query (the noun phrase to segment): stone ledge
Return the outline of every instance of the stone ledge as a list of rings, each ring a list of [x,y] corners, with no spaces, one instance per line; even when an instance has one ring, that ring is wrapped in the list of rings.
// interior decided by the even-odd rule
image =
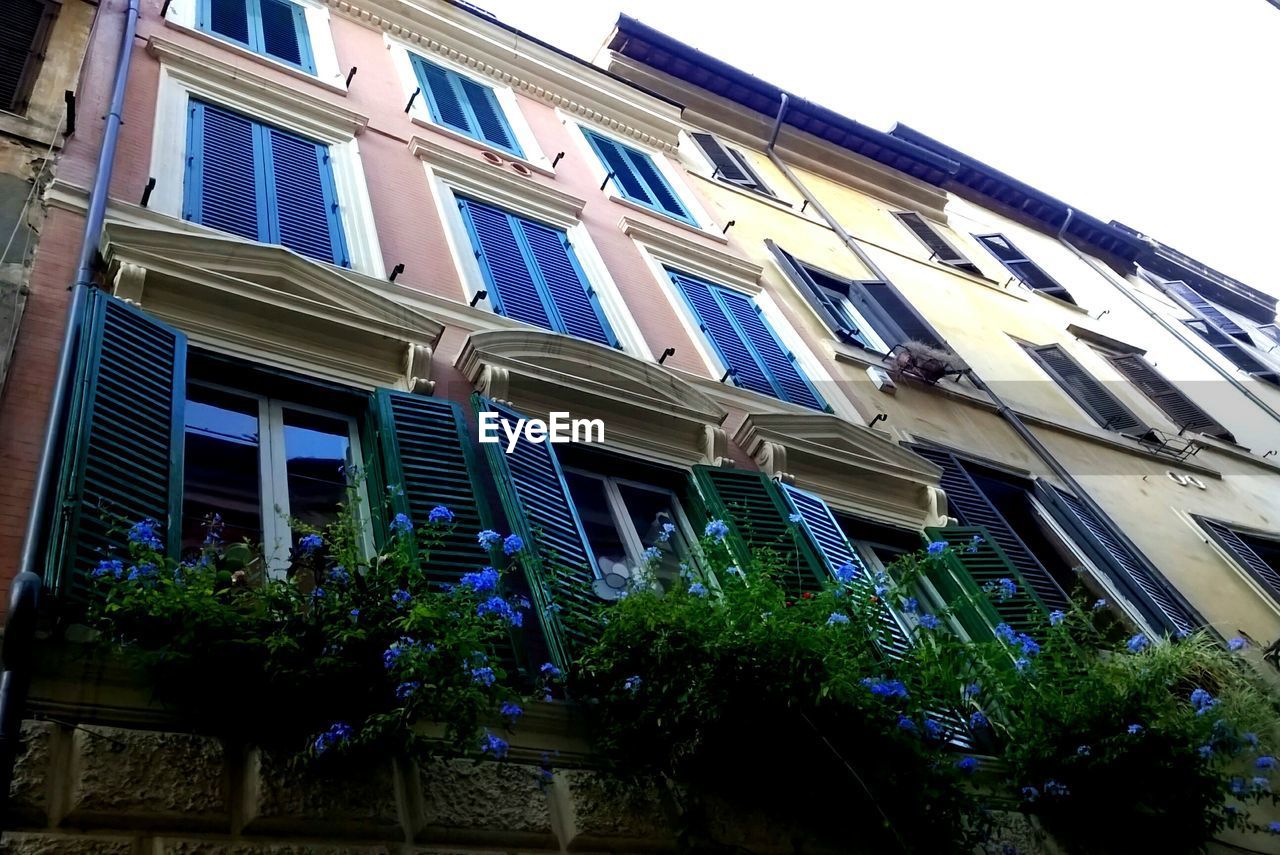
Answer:
[[[157,838],[152,843],[152,847],[142,850],[148,855],[388,855],[391,851],[386,845],[337,845],[294,842],[263,842],[227,841]]]

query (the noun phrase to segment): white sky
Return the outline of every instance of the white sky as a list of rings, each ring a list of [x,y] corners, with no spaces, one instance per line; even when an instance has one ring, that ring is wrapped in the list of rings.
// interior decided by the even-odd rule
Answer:
[[[622,12],[795,94],[883,130],[899,120],[1106,221],[1115,218],[1253,286],[1280,295],[1280,272],[1273,261],[1280,190],[1280,98],[1280,10],[1263,0],[903,0],[788,0],[780,3],[661,0],[474,0],[508,24],[590,60]]]

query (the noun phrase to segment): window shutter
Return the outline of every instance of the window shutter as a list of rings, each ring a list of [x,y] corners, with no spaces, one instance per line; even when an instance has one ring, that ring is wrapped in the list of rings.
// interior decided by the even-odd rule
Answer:
[[[250,48],[250,20],[248,3],[252,0],[200,0],[198,27],[238,43]]]
[[[690,135],[709,159],[716,171],[714,175],[727,183],[772,196],[772,192],[754,172],[741,154],[724,144],[712,134],[694,132]]]
[[[463,104],[462,96],[454,87],[452,73],[419,57],[413,56],[413,63],[422,91],[423,97],[427,99],[433,119],[437,122],[470,137],[474,137],[475,133]]]
[[[1212,303],[1197,292],[1184,282],[1175,280],[1165,283],[1164,287],[1205,318],[1225,334],[1247,344],[1252,344],[1252,340],[1247,332]]]
[[[1044,613],[1044,607],[1035,597],[1034,590],[1004,552],[991,531],[982,526],[950,526],[924,529],[927,538],[934,541],[944,541],[954,547],[943,562],[951,575],[934,572],[928,576],[944,597],[960,603],[953,613],[973,640],[988,640],[993,637],[992,628],[1003,621],[1019,632],[1030,632],[1037,628],[1037,615]],[[1016,594],[1006,600],[989,598],[983,589],[1003,578],[1011,579],[1017,586]],[[977,543],[972,542],[975,536],[982,539]]]
[[[260,8],[259,20],[261,31],[261,51],[266,55],[299,67],[311,73],[315,71],[303,7],[286,0],[256,0]]]
[[[520,557],[526,579],[551,655],[558,665],[567,668],[574,647],[585,641],[596,621],[597,605],[592,586],[596,578],[594,564],[580,520],[564,480],[563,473],[553,446],[548,442],[536,443],[520,441],[509,455],[503,444],[486,443],[483,447],[511,527],[528,545]],[[473,402],[476,412],[497,412],[500,423],[513,427],[522,416],[510,409],[475,394]]]
[[[256,142],[255,124],[243,116],[192,100],[189,111],[188,154],[185,181],[185,219],[253,240],[266,242],[270,240],[267,218],[263,215],[267,209],[264,183],[260,178],[263,168]]]
[[[667,272],[686,300],[711,344],[726,367],[733,372],[734,382],[739,386],[770,396],[776,395],[772,385],[753,357],[724,310],[713,295],[711,286],[701,281],[672,271]]]
[[[1192,430],[1234,441],[1231,434],[1140,356],[1131,354],[1110,357],[1111,364],[1132,382],[1182,430]]]
[[[1036,481],[1035,492],[1043,505],[1098,568],[1104,571],[1132,602],[1142,610],[1144,617],[1155,627],[1171,632],[1191,632],[1200,622],[1176,594],[1158,577],[1158,571],[1130,542],[1116,538],[1086,504],[1076,497],[1042,481]]]
[[[1046,293],[1074,304],[1075,302],[1067,290],[1027,257],[1001,234],[974,235],[1009,271],[1012,275],[1029,288]]]
[[[272,213],[275,226],[271,240],[310,257],[342,266],[349,266],[327,147],[275,128],[259,126],[263,144],[269,155],[264,157],[269,169],[269,209]]]
[[[751,564],[753,550],[768,548],[779,554],[780,564],[778,580],[792,597],[797,597],[803,592],[819,592],[828,574],[824,564],[788,518],[791,510],[776,484],[762,472],[700,465],[693,466],[695,481],[705,500],[708,512],[724,521],[731,531],[727,543],[735,560],[743,566]]]
[[[763,317],[759,306],[750,298],[728,289],[717,289],[717,296],[743,335],[747,344],[753,351],[758,361],[770,377],[776,389],[775,396],[792,403],[822,411],[826,406],[817,394],[811,383],[804,377],[795,363],[795,355],[784,349],[776,334]]]
[[[412,64],[433,121],[471,138],[488,143],[517,157],[523,157],[523,153],[492,88],[415,55]]]
[[[478,83],[460,75],[455,76],[464,100],[474,119],[474,125],[480,138],[489,143],[519,157],[524,156],[518,144],[492,88]]]
[[[47,0],[8,0],[4,26],[0,28],[0,109],[21,113],[25,111],[29,94],[38,75],[50,31],[59,6]]]
[[[900,344],[910,339],[941,349],[947,349],[947,345],[931,326],[900,293],[889,282],[873,281],[854,282],[855,286],[862,289],[883,315],[888,318],[899,333],[893,343]]]
[[[91,290],[80,335],[78,363],[68,410],[62,467],[44,580],[49,588],[75,599],[85,599],[89,590],[87,574],[102,558],[126,553],[124,533],[117,530],[117,518],[128,525],[147,518],[159,521],[167,549],[174,555],[180,542],[185,384],[186,339],[183,334],[101,291]]]
[[[500,210],[466,199],[459,199],[458,202],[489,291],[489,298],[496,313],[547,329],[554,329],[553,325],[520,244],[512,217]]]
[[[1216,350],[1238,368],[1259,379],[1280,385],[1280,375],[1265,366],[1246,351],[1244,346],[1208,321],[1201,319],[1183,321]]]
[[[650,155],[624,146],[620,146],[630,161],[637,175],[646,183],[660,210],[674,217],[685,220],[691,220],[689,215],[664,176],[660,171]]]
[[[849,319],[833,308],[816,279],[817,274],[805,266],[770,239],[764,241],[784,274],[832,332],[843,341],[870,349],[870,343],[862,331],[851,324]],[[847,292],[847,282],[832,282],[830,287]]]
[[[1047,345],[1038,347],[1025,347],[1032,356],[1058,384],[1066,392],[1102,427],[1139,438],[1151,430],[1095,378],[1058,345]]]
[[[618,342],[605,316],[596,293],[589,285],[565,233],[561,231],[530,220],[517,218],[520,230],[539,278],[544,286],[550,310],[558,319],[557,329],[568,334],[609,346],[617,346]]]
[[[926,246],[937,261],[980,275],[978,268],[953,247],[938,231],[920,215],[914,212],[896,212],[895,216]]]
[[[628,200],[659,210],[681,220],[692,223],[691,217],[649,155],[585,129],[583,132],[607,170],[611,172],[616,186]]]
[[[1227,525],[1213,520],[1195,516],[1197,522],[1276,602],[1280,604],[1280,571],[1270,565],[1234,530]]]
[[[949,515],[954,517],[964,526],[984,528],[1005,557],[1025,580],[1038,599],[1048,609],[1068,609],[1070,599],[983,492],[958,459],[948,451],[930,446],[914,445],[911,450],[943,468],[940,484],[947,497]]]

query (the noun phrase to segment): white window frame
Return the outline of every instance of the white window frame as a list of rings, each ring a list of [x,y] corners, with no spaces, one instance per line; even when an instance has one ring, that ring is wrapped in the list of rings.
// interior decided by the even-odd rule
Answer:
[[[258,403],[258,440],[259,486],[261,503],[262,545],[269,573],[272,577],[283,578],[288,568],[293,530],[289,524],[290,512],[286,449],[284,433],[284,409],[318,415],[345,423],[348,427],[350,465],[359,466],[364,459],[360,441],[358,423],[353,417],[283,399],[272,398],[233,387],[196,380],[191,381],[196,386],[215,390]],[[356,486],[362,510],[358,510],[364,554],[374,554],[371,520],[367,510],[369,500],[366,484],[362,481]]]
[[[385,278],[385,270],[358,145],[353,130],[318,114],[307,115],[282,109],[278,105],[220,85],[203,83],[198,72],[162,63],[156,102],[156,117],[149,174],[157,180],[149,204],[150,210],[182,220],[187,228],[240,240],[246,239],[182,219],[190,101],[193,97],[219,105],[327,145],[347,251],[352,270],[380,279]]]
[[[172,0],[165,17],[166,23],[191,35],[295,76],[314,81],[341,93],[346,94],[346,74],[339,64],[332,34],[330,14],[327,6],[319,0],[288,0],[303,10],[315,70],[313,74],[293,65],[253,51],[213,33],[197,29],[197,0]]]
[[[868,338],[870,347],[880,354],[887,354],[890,348],[872,323],[868,322],[847,294],[837,294],[845,309],[858,324],[861,332]],[[809,287],[803,283],[796,283],[784,268],[780,260],[770,253],[770,259],[774,268],[789,287],[796,290]],[[826,328],[832,336],[838,337],[839,331],[831,328],[827,321],[819,315],[806,295],[798,294],[806,311],[810,313],[825,330]],[[802,260],[797,258],[796,265],[807,266]],[[845,279],[834,274],[827,274],[834,277]],[[824,287],[815,282],[816,287]],[[859,280],[847,280],[853,282]]]
[[[553,175],[551,162],[543,152],[538,140],[520,106],[519,99],[511,87],[498,84],[493,80],[437,54],[433,54],[421,47],[414,47],[388,34],[384,34],[384,41],[402,89],[401,111],[420,84],[412,65],[411,55],[416,55],[427,61],[456,73],[494,92],[500,108],[523,154],[520,158],[505,150],[492,146],[484,141],[436,123],[431,114],[426,94],[421,92],[413,100],[408,114],[414,123],[456,140],[490,151],[506,160],[521,162],[532,168]]]

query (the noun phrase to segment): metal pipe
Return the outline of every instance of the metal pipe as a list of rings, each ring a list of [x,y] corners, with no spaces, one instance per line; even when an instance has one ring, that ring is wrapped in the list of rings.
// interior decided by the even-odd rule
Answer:
[[[18,575],[11,587],[11,596],[4,631],[3,645],[0,654],[4,670],[0,677],[0,817],[7,817],[7,801],[20,742],[21,726],[34,663],[33,646],[41,581],[34,573],[25,572]]]
[[[789,96],[786,92],[782,92],[780,96],[780,103],[779,110],[774,122],[766,149],[768,152],[772,152],[781,128],[790,101]]]
[[[979,390],[990,398],[1000,416],[1046,465],[1089,509],[1112,536],[1130,547],[1151,569],[1155,569],[1121,529],[1112,521],[1105,511],[1023,422],[1017,413],[1011,408],[970,368],[964,372]],[[860,244],[819,201],[774,150],[777,130],[781,122],[781,110],[774,133],[765,149],[770,160],[875,278],[888,281],[883,272]],[[1165,581],[1162,573],[1151,574],[1173,599],[1194,615],[1196,612],[1179,592]],[[1121,580],[1115,580],[1125,589],[1127,594],[1140,602],[1147,602],[1147,595]],[[782,108],[786,107],[787,100],[784,92]]]

